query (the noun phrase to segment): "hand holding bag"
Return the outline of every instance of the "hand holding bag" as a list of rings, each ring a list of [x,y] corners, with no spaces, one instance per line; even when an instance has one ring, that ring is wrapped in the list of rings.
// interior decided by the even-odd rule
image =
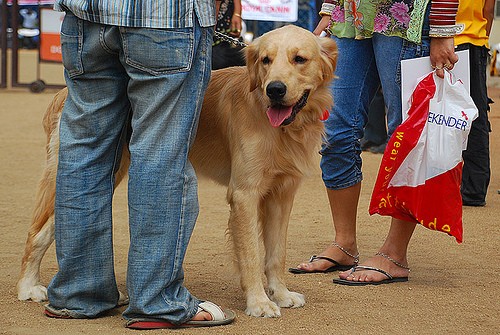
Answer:
[[[412,95],[408,118],[397,128],[389,141],[384,153],[371,199],[369,211],[371,215],[378,214],[418,223],[430,229],[441,231],[455,237],[459,244],[463,239],[462,216],[462,201],[460,191],[462,172],[462,150],[466,149],[468,136],[472,122],[478,115],[477,108],[461,81],[455,81],[451,72],[445,71],[445,78],[441,79],[433,71],[424,77],[417,85]]]

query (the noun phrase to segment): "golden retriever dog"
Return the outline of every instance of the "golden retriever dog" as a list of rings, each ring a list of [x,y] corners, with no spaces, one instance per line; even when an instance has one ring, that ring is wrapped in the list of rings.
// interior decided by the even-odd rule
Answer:
[[[287,230],[294,197],[303,177],[316,169],[318,151],[325,130],[321,119],[325,110],[331,108],[333,102],[329,86],[334,76],[337,54],[336,44],[329,38],[317,37],[307,30],[291,25],[265,33],[245,48],[247,66],[228,68],[214,71],[204,99],[196,140],[190,152],[190,158],[198,175],[207,177],[227,187],[227,200],[231,208],[229,216],[228,230],[240,276],[240,283],[247,301],[246,314],[258,317],[280,317],[280,307],[302,307],[305,303],[304,295],[287,290],[284,278]],[[58,148],[58,122],[67,93],[65,89],[57,94],[48,109],[43,121],[47,139],[47,163],[38,189],[33,217],[26,244],[18,287],[18,299],[40,301],[47,299],[46,289],[40,282],[40,262],[54,238],[54,227],[50,218],[54,213],[55,182]],[[125,146],[120,168],[116,175],[116,185],[126,176],[130,157]]]

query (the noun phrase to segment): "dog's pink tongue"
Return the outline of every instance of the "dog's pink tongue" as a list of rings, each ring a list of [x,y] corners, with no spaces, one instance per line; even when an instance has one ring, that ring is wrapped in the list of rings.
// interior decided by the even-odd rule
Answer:
[[[272,126],[276,128],[280,126],[284,120],[288,118],[292,113],[292,106],[288,107],[281,106],[283,107],[279,108],[281,107],[269,107],[266,113]]]

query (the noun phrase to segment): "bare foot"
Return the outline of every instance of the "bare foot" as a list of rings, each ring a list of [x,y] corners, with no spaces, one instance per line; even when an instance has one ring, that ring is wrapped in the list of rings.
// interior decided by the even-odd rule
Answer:
[[[217,305],[209,301],[204,301],[199,304],[197,313],[195,315],[191,320],[192,321],[211,321],[215,319],[221,319],[221,320],[225,318],[225,314],[223,310]]]
[[[202,310],[195,314],[195,316],[190,320],[195,321],[211,321],[212,319],[212,318],[211,314],[203,310]]]

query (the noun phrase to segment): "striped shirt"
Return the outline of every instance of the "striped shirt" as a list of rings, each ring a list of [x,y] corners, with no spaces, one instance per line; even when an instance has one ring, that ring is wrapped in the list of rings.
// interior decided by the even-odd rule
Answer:
[[[202,27],[207,27],[215,25],[215,0],[55,0],[54,10],[63,11],[69,10],[76,16],[84,20],[108,25],[134,27],[159,28],[178,28],[193,27],[195,15]]]

